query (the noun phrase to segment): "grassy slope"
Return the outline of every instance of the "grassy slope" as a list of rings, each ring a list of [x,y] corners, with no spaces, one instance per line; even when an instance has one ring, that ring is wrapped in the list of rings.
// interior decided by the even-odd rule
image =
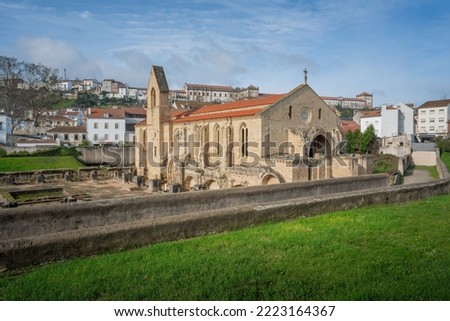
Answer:
[[[449,210],[450,194],[417,202],[360,209],[287,222],[265,225],[217,235],[211,235],[194,239],[155,245],[144,248],[54,264],[18,275],[3,275],[0,279],[0,299],[5,300],[450,300],[450,245],[449,238],[450,226]]]
[[[398,159],[396,156],[388,154],[381,154],[376,156],[375,163],[374,174],[385,173],[389,173],[398,169]]]
[[[441,158],[444,163],[447,167],[450,172],[450,152],[445,152],[441,154]]]
[[[62,168],[77,169],[84,166],[84,165],[72,156],[63,156],[59,157],[10,157],[0,158],[0,172],[28,171],[44,169],[60,169]]]

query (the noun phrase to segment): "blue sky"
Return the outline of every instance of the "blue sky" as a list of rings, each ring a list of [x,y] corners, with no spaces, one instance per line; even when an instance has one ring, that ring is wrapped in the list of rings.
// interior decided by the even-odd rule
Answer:
[[[21,60],[37,62],[59,69],[62,77],[65,67],[68,79],[83,78],[112,78],[123,81],[132,86],[146,86],[151,65],[163,65],[171,89],[180,89],[185,82],[240,86],[257,85],[263,93],[285,93],[303,82],[303,68],[309,69],[309,83],[319,95],[352,97],[363,91],[372,92],[377,105],[384,103],[412,102],[419,105],[428,100],[450,98],[450,0],[364,0],[325,0],[311,1],[275,0],[269,1],[251,0],[139,1],[135,0],[121,1],[0,0],[0,55],[16,57]]]

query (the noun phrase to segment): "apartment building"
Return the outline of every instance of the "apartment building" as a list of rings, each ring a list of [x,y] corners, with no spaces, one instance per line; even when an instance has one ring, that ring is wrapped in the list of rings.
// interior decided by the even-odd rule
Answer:
[[[86,125],[87,139],[93,144],[116,143],[130,143],[134,141],[134,125],[145,119],[146,113],[144,108],[131,107],[129,108],[89,108],[86,117]]]
[[[389,106],[384,105],[379,109],[358,111],[354,116],[353,119],[358,125],[359,123],[362,132],[366,130],[370,124],[374,127],[376,135],[381,138],[388,137],[392,137],[400,135],[415,135],[414,118],[414,110],[412,107],[402,103],[397,103],[399,104]]]
[[[259,88],[253,85],[243,88],[228,86],[197,84],[190,84],[186,83],[183,91],[177,90],[171,91],[170,95],[170,99],[183,98],[188,101],[195,101],[209,103],[223,103],[246,99],[259,97]]]
[[[450,99],[445,99],[441,100],[428,101],[418,107],[417,124],[417,132],[420,139],[426,139],[431,138],[437,136],[447,137],[449,134],[450,108]]]

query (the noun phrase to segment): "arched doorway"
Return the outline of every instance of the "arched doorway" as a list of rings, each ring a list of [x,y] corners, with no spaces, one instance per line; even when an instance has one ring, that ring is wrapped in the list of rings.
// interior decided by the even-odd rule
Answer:
[[[333,155],[332,146],[333,141],[329,133],[318,133],[314,138],[306,147],[305,151],[305,155],[307,159],[308,169],[308,180],[312,180],[330,178],[332,177],[332,159]]]
[[[264,177],[262,181],[262,185],[268,185],[279,184],[280,182],[278,178],[273,175],[269,174],[265,176]]]
[[[187,176],[185,180],[184,179],[183,187],[183,191],[190,191],[193,186],[195,185],[195,181],[192,176]]]
[[[208,180],[205,185],[208,190],[216,190],[220,189],[220,187],[218,183],[214,180]]]
[[[331,144],[330,140],[326,138],[327,137],[323,134],[318,134],[307,146],[307,147],[305,151],[306,157],[311,158],[332,158]]]

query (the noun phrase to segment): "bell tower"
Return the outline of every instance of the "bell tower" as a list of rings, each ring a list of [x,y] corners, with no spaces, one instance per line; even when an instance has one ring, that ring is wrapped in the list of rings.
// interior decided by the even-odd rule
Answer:
[[[152,66],[150,73],[147,94],[147,108],[146,139],[145,143],[147,156],[146,173],[147,178],[152,179],[161,179],[166,166],[169,148],[169,136],[165,140],[164,129],[164,124],[171,121],[169,106],[169,90],[163,67],[157,66]]]

